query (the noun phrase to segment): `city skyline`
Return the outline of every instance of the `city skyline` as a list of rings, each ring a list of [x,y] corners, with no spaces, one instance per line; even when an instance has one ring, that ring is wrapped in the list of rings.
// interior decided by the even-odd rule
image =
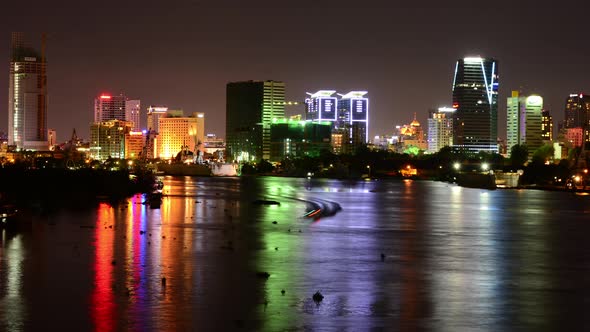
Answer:
[[[416,112],[420,122],[425,124],[429,109],[451,105],[453,70],[457,59],[470,56],[494,57],[499,62],[498,136],[506,138],[506,99],[512,90],[541,95],[556,122],[563,120],[565,101],[569,93],[590,93],[590,65],[587,60],[590,46],[578,43],[579,31],[585,31],[582,21],[570,20],[545,4],[500,6],[483,9],[474,4],[432,5],[398,5],[376,2],[361,5],[345,1],[316,4],[308,1],[278,5],[264,1],[254,4],[192,4],[169,7],[130,1],[108,15],[108,24],[103,24],[80,4],[66,2],[64,7],[46,4],[35,6],[13,3],[2,13],[28,13],[3,17],[0,24],[5,32],[0,35],[1,53],[0,92],[0,130],[7,132],[8,83],[10,31],[24,31],[33,45],[39,45],[40,34],[47,31],[48,95],[47,127],[57,129],[58,141],[66,140],[74,127],[83,138],[88,138],[94,98],[100,93],[125,94],[142,100],[142,122],[148,105],[165,105],[171,108],[183,108],[187,113],[204,112],[208,118],[207,131],[225,137],[225,87],[228,82],[251,80],[278,80],[286,83],[286,100],[303,102],[306,91],[333,89],[338,91],[367,90],[371,97],[371,124],[369,136],[392,133],[394,127],[408,122]],[[495,16],[508,24],[492,24],[486,29],[460,29]],[[311,45],[330,45],[329,52],[307,52]],[[286,115],[304,114],[302,102],[298,107],[287,107]],[[358,19],[355,24],[338,23],[337,16]],[[106,8],[116,4],[107,0],[100,6]],[[454,16],[462,16],[461,25],[452,21]],[[355,45],[353,52],[345,52],[347,45]]]

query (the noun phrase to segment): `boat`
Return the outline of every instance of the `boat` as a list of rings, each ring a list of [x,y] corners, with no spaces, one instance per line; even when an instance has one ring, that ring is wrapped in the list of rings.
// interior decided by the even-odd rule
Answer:
[[[211,163],[210,166],[211,170],[211,174],[214,176],[237,176],[238,174],[238,164],[217,162],[218,163]]]

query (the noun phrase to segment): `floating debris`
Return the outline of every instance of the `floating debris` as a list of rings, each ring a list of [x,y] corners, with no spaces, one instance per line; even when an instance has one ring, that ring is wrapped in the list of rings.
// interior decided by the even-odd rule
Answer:
[[[282,296],[283,295],[285,295],[285,291],[286,292],[283,288],[281,291]]]
[[[277,221],[273,221],[272,224],[278,224],[278,222]]]
[[[385,255],[384,253],[381,253],[381,261],[384,261],[386,256]]]
[[[323,299],[324,297],[318,290],[312,297],[313,300],[317,303],[321,302]]]
[[[270,275],[268,272],[257,272],[256,275],[257,277],[267,279],[271,276]]]
[[[162,286],[166,286],[166,278],[164,277],[163,276],[161,280]]]

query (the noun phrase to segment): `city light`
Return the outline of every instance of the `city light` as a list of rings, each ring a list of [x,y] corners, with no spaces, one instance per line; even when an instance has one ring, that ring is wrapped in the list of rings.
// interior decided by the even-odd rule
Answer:
[[[489,164],[487,163],[483,163],[481,166],[481,167],[483,171],[487,171],[489,168]]]
[[[458,171],[459,169],[460,171],[461,166],[462,165],[458,162],[456,162],[453,164],[453,168]]]

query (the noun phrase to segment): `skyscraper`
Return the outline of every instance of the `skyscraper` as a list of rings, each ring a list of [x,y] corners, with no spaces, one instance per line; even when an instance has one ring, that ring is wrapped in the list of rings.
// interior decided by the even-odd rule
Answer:
[[[507,144],[508,152],[514,145],[523,144],[527,146],[530,155],[531,157],[535,150],[542,146],[542,118],[543,98],[537,95],[531,95],[526,97],[520,96],[518,91],[512,91],[512,97],[507,98]]]
[[[472,151],[498,152],[497,135],[498,66],[496,60],[477,57],[467,57],[457,60],[452,88],[453,94],[453,106],[456,110],[453,119],[453,143],[455,147]]]
[[[456,110],[454,108],[442,107],[435,111],[430,111],[428,121],[427,119],[428,129],[428,152],[435,153],[445,146],[453,146],[453,114]]]
[[[325,121],[330,121],[334,123],[336,121],[337,105],[337,98],[332,96],[337,91],[333,90],[321,90],[314,93],[306,93],[309,97],[305,99],[306,109],[305,120],[318,122]]]
[[[123,94],[118,95],[102,94],[95,99],[94,106],[94,123],[115,120],[133,122],[133,131],[140,131],[140,100],[130,100]]]
[[[226,133],[227,159],[239,161],[253,161],[270,158],[270,126],[274,118],[280,119],[284,118],[285,96],[285,83],[276,81],[247,81],[228,83],[226,89]]]
[[[48,146],[47,135],[47,88],[46,61],[44,51],[45,39],[43,35],[42,50],[40,54],[35,50],[26,45],[24,39],[24,32],[13,32],[9,78],[8,126],[9,130],[8,137],[8,145],[15,145],[19,149],[47,150]]]
[[[140,114],[141,104],[140,100],[126,100],[125,111],[126,112],[125,116],[125,120],[133,122],[133,126],[132,130],[135,131],[141,131]]]
[[[549,111],[543,109],[542,114],[542,124],[541,133],[543,141],[547,141],[549,142],[553,141],[553,119]]]
[[[589,123],[590,119],[590,96],[581,93],[577,94],[570,94],[566,100],[565,109],[564,119],[564,123],[563,127],[566,128],[586,127]]]
[[[345,94],[340,94],[341,98],[338,102],[336,125],[333,130],[336,133],[342,133],[342,152],[347,153],[353,153],[359,147],[364,145],[368,142],[369,110],[369,99],[364,97],[368,91],[351,91]]]
[[[109,94],[102,94],[95,99],[94,105],[94,122],[96,123],[109,121],[113,120],[126,121],[126,104],[127,98],[123,95],[113,96]]]

